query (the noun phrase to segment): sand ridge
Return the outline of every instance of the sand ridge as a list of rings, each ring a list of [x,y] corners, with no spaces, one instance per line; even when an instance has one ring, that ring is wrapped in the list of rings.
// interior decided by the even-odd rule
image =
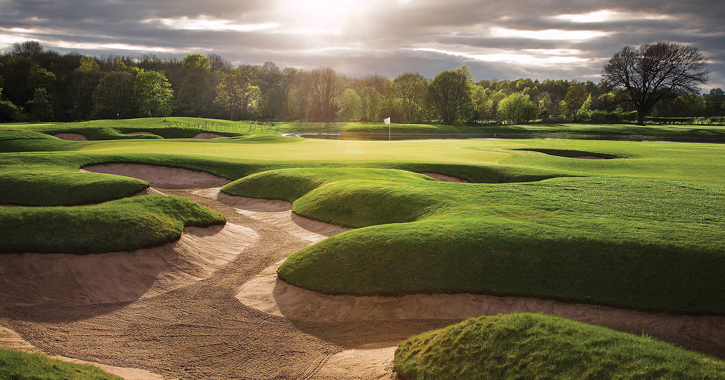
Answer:
[[[259,239],[259,235],[249,228],[228,223],[224,226],[216,226],[205,228],[187,227],[178,241],[154,248],[141,249],[130,252],[117,252],[87,255],[31,253],[0,255],[0,284],[4,290],[0,295],[0,303],[6,306],[57,305],[74,305],[125,302],[158,295],[210,277],[213,272],[227,263]]]
[[[91,165],[81,168],[81,171],[88,172],[118,175],[140,179],[149,182],[151,186],[155,186],[165,188],[202,188],[220,186],[232,182],[228,179],[207,173],[178,168],[157,166],[140,164],[132,164],[122,163],[120,164],[113,164]]]

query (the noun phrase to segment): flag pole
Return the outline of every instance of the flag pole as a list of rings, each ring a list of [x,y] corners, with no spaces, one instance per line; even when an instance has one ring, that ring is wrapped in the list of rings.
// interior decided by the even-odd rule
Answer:
[[[390,117],[384,119],[384,123],[388,125],[389,127],[389,157],[392,157],[391,152],[391,124]]]

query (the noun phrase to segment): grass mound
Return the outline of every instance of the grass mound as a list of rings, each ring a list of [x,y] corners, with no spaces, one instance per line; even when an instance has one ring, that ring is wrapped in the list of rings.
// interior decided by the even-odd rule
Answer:
[[[582,157],[595,157],[605,159],[609,159],[624,158],[626,157],[611,154],[599,153],[586,151],[576,150],[547,149],[522,149],[520,150],[532,151],[546,154],[556,156],[569,158]]]
[[[7,253],[37,252],[46,253],[54,253],[58,252],[82,254],[115,251],[129,251],[145,247],[160,245],[178,239],[185,226],[204,227],[226,223],[225,217],[185,198],[158,196],[140,196],[89,206],[63,207],[2,207],[0,214],[0,252]]]
[[[395,182],[354,179],[325,182],[293,202],[293,211],[301,215],[346,226],[366,227],[335,236],[292,254],[278,270],[280,278],[295,285],[327,294],[396,295],[409,293],[462,292],[530,296],[596,303],[643,310],[679,313],[725,313],[725,298],[716,290],[725,287],[725,279],[720,274],[725,265],[725,238],[721,232],[725,224],[725,191],[722,187],[701,183],[623,179],[600,179],[564,178],[536,183],[491,185],[481,184],[456,184],[402,178]],[[305,180],[314,185],[323,182],[322,172],[308,171]],[[275,188],[286,188],[290,182],[278,176],[273,181]]]
[[[686,350],[646,336],[638,336],[561,318],[538,314],[522,313],[473,318],[457,324],[411,337],[399,345],[395,353],[395,368],[400,379],[605,379],[725,379],[725,362],[702,354]]]
[[[148,187],[148,182],[132,178],[92,173],[83,173],[70,169],[49,166],[47,167],[15,167],[0,169],[0,204],[6,204],[30,206],[47,206],[74,205],[103,202],[109,200],[122,198],[136,193]]]
[[[107,373],[96,367],[91,365],[86,365],[67,363],[60,360],[51,358],[45,355],[34,353],[29,353],[13,350],[0,349],[0,379],[25,380],[64,380],[68,379],[81,380],[121,380],[121,378]]]

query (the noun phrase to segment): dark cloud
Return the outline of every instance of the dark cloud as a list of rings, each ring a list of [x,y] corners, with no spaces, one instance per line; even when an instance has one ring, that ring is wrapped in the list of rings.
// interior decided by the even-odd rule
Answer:
[[[720,0],[702,0],[685,2],[678,0],[610,0],[572,2],[560,0],[485,2],[477,0],[368,0],[371,7],[358,10],[339,25],[340,34],[289,33],[300,28],[298,21],[310,30],[318,27],[314,15],[284,14],[284,4],[293,0],[147,0],[117,1],[81,0],[0,0],[0,48],[8,49],[11,43],[23,39],[38,39],[49,49],[61,52],[78,51],[86,54],[105,55],[112,54],[135,55],[154,53],[162,57],[181,57],[190,52],[216,53],[236,63],[260,64],[271,60],[283,67],[292,66],[306,68],[329,66],[349,76],[362,76],[375,73],[392,77],[415,70],[430,78],[439,72],[467,64],[477,79],[515,79],[520,77],[596,80],[605,61],[624,46],[663,41],[670,41],[696,45],[711,61],[711,86],[725,87],[725,8]],[[188,20],[227,20],[232,25],[276,23],[278,28],[249,32],[183,29],[183,19]],[[497,36],[491,28],[532,31],[539,37],[547,30],[602,33],[598,37],[587,39],[568,38],[547,40],[515,35]],[[628,17],[597,22],[573,22],[556,16],[596,12],[608,10]],[[500,56],[528,55],[524,61],[485,61],[471,58],[488,54]],[[573,63],[545,64],[547,57],[569,55]],[[299,0],[303,11],[319,2]],[[125,44],[126,50],[110,48],[107,44]],[[160,19],[178,20],[165,25]],[[541,62],[531,60],[540,56]]]

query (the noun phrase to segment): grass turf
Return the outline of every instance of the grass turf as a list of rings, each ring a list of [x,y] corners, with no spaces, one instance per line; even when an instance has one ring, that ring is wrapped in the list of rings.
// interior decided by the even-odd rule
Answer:
[[[91,365],[86,365],[67,363],[60,360],[51,358],[45,355],[34,353],[26,353],[21,351],[0,349],[0,379],[19,380],[65,380],[69,379],[78,380],[121,380],[121,378],[107,373]]]
[[[716,289],[722,289],[723,249],[723,179],[725,146],[712,144],[554,140],[487,140],[399,141],[391,143],[394,159],[388,158],[388,142],[309,140],[281,140],[264,136],[256,143],[171,141],[109,141],[76,143],[60,152],[32,152],[3,155],[4,163],[16,169],[32,165],[77,168],[91,163],[134,162],[202,170],[239,181],[223,190],[238,195],[279,198],[294,201],[295,213],[343,225],[367,228],[343,234],[294,254],[280,270],[283,278],[302,286],[329,293],[386,294],[465,291],[545,297],[681,313],[723,313],[725,301]],[[435,182],[411,173],[384,169],[437,172],[493,184],[455,184]],[[617,157],[609,160],[583,160],[541,153],[562,152]],[[544,182],[512,183],[548,179]]]
[[[632,379],[725,379],[725,362],[702,354],[689,351],[649,337],[617,332],[606,328],[539,314],[522,313],[473,318],[451,326],[413,336],[400,344],[395,353],[395,370],[401,380],[428,379]]]
[[[64,207],[0,207],[0,253],[14,253],[31,252],[52,253],[57,252],[83,254],[116,251],[129,251],[141,248],[159,245],[176,240],[180,237],[185,226],[196,226],[203,227],[226,223],[225,217],[184,198],[153,195],[129,198],[88,206]]]

